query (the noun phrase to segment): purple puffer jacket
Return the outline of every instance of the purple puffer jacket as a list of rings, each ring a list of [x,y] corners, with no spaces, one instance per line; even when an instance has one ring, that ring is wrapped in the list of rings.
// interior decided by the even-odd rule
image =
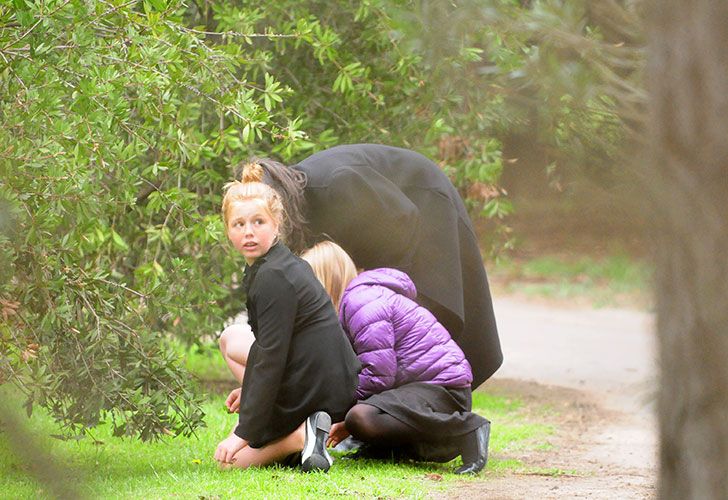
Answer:
[[[381,268],[363,272],[350,282],[343,295],[339,312],[342,325],[362,365],[356,397],[361,400],[380,392],[412,382],[426,382],[448,387],[469,387],[472,381],[471,368],[461,349],[452,339],[448,332],[427,309],[413,302],[417,292],[411,279],[403,272],[388,268]]]

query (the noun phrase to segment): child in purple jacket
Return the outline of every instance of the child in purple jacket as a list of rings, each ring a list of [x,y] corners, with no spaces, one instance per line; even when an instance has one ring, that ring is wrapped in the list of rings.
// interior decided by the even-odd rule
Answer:
[[[417,459],[444,462],[461,455],[463,465],[456,470],[456,474],[474,474],[483,469],[487,461],[490,422],[471,411],[471,367],[460,348],[429,310],[417,304],[415,286],[405,273],[392,268],[378,268],[358,274],[353,261],[341,247],[331,241],[322,241],[300,256],[309,263],[331,297],[343,327],[362,365],[356,394],[357,404],[348,411],[345,422],[332,426],[329,444],[334,446],[350,434],[374,449],[398,449]]]

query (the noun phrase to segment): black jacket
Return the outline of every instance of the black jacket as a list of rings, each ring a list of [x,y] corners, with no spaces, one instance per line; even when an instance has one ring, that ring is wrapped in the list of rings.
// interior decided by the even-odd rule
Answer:
[[[473,388],[477,387],[497,370],[503,359],[486,275],[474,230],[459,193],[436,164],[414,151],[375,144],[341,145],[315,154],[293,166],[307,175],[305,194],[309,227],[314,234],[324,233],[344,248],[353,258],[357,266],[367,269],[382,267],[398,268],[410,275],[418,290],[419,299],[446,327],[463,350],[473,369]]]
[[[238,425],[234,434],[248,441],[251,447],[257,448],[291,433],[312,413],[319,410],[327,411],[334,421],[341,421],[353,403],[360,364],[350,344],[342,330],[330,299],[306,262],[295,256],[282,243],[278,243],[246,269],[244,284],[247,295],[248,320],[256,339],[250,350],[242,390]]]

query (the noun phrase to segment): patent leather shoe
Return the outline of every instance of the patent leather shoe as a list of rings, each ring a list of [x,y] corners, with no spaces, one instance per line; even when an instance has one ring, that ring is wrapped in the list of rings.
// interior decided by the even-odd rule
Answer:
[[[471,462],[465,463],[454,471],[455,474],[463,475],[468,474],[477,474],[486,466],[488,459],[488,449],[490,433],[490,421],[485,421],[487,422],[470,434],[472,435],[467,438],[476,440],[477,448],[477,456],[475,460]]]

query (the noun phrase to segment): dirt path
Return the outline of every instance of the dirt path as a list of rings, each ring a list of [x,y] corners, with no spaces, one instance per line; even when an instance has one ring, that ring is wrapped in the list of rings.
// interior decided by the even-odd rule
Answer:
[[[553,423],[558,430],[551,443],[552,449],[508,456],[521,460],[528,470],[545,471],[526,474],[489,475],[481,480],[464,482],[450,498],[528,499],[535,498],[581,498],[608,499],[655,498],[657,436],[653,407],[655,388],[655,362],[651,315],[635,311],[611,309],[594,310],[527,303],[505,298],[496,302],[495,306],[505,358],[504,365],[485,386],[489,391],[517,394],[526,401],[550,405],[557,409]],[[558,475],[547,471],[567,471]]]

